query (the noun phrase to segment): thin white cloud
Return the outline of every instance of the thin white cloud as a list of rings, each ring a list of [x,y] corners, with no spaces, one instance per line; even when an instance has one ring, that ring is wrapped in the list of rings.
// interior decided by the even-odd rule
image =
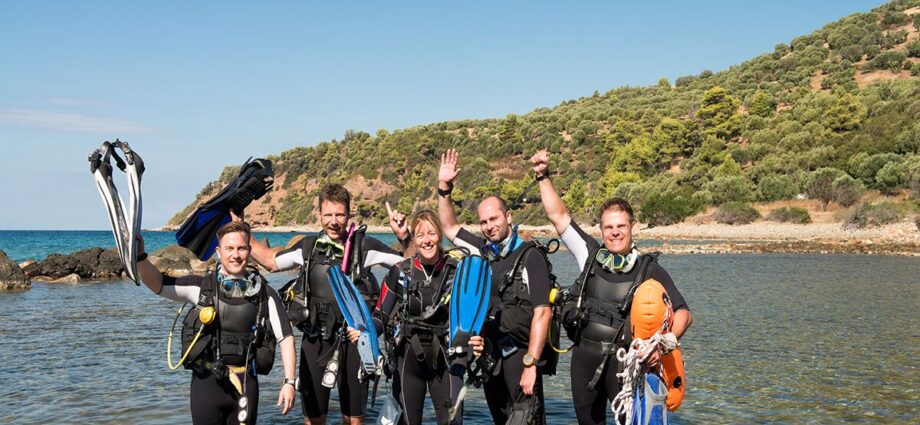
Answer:
[[[58,97],[54,97],[45,99],[46,101],[56,105],[69,106],[110,106],[106,103],[101,101],[90,99],[76,98]]]
[[[68,132],[80,132],[130,134],[149,133],[153,130],[130,121],[112,117],[94,116],[76,113],[67,113],[42,110],[20,109],[6,109],[0,111],[0,125],[5,125],[26,128]]]

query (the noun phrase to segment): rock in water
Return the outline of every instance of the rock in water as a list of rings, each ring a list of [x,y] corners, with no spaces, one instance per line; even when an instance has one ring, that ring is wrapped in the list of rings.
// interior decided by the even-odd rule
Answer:
[[[61,283],[76,284],[80,282],[81,278],[78,274],[74,273],[73,273],[58,279],[53,280],[52,283]]]
[[[150,262],[163,273],[175,277],[179,277],[195,273],[195,268],[201,269],[201,263],[193,252],[183,247],[176,245],[171,245],[154,252],[149,255]],[[193,261],[194,263],[196,267],[193,267]]]
[[[6,256],[4,251],[0,250],[0,291],[23,290],[31,289],[31,282],[16,262]]]
[[[115,250],[96,247],[75,252],[67,255],[57,254],[50,254],[45,260],[27,266],[22,270],[30,277],[46,276],[55,280],[65,278],[72,281],[74,273],[82,279],[107,279],[120,278],[124,270],[119,257]]]
[[[36,275],[43,275],[55,279],[61,278],[74,272],[77,268],[76,260],[73,256],[53,253],[37,264],[39,265],[38,269],[34,275],[30,274],[30,278]]]

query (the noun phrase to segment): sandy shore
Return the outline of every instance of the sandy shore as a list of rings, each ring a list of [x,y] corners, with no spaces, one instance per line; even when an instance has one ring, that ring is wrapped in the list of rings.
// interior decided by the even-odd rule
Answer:
[[[669,253],[687,254],[728,253],[790,253],[794,252],[833,253],[854,253],[920,256],[920,232],[914,221],[905,221],[880,227],[861,229],[844,229],[840,223],[815,223],[803,225],[762,221],[746,225],[702,224],[683,223],[674,225],[649,228],[641,224],[635,233],[638,241],[647,240],[663,241],[662,251]],[[255,229],[262,232],[303,233],[320,231],[320,226],[275,226]],[[552,226],[522,226],[521,230],[534,236],[543,237],[556,237],[556,232]],[[368,231],[375,233],[389,233],[389,226],[369,226]],[[599,229],[595,225],[584,229],[596,237],[600,236]],[[467,230],[478,233],[478,226],[468,226]],[[676,244],[668,241],[682,241]]]

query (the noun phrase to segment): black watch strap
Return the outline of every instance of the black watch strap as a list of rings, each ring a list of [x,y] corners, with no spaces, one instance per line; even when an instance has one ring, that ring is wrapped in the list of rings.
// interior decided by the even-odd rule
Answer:
[[[284,378],[283,381],[282,386],[285,385],[289,384],[293,386],[295,390],[295,391],[299,391],[299,378],[292,378],[294,379],[288,378]]]

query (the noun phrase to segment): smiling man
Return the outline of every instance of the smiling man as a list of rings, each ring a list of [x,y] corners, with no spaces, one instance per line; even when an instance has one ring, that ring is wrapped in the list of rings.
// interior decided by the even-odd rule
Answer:
[[[306,236],[298,246],[277,252],[253,238],[251,242],[253,258],[269,271],[276,271],[300,268],[301,274],[295,283],[281,290],[292,322],[303,331],[300,371],[302,406],[306,424],[321,425],[325,423],[328,412],[331,387],[338,388],[343,423],[355,425],[363,423],[367,398],[367,386],[359,379],[360,359],[356,345],[343,338],[344,318],[327,280],[327,272],[330,267],[342,267],[351,216],[349,191],[341,185],[330,184],[323,187],[319,196],[319,217],[322,227],[322,232]],[[380,291],[379,286],[370,269],[377,265],[389,267],[402,261],[403,256],[377,239],[364,236],[364,230],[355,231],[348,263],[345,268],[371,309],[375,304]],[[396,235],[405,247],[409,242],[408,230]]]
[[[602,204],[599,221],[603,244],[599,243],[576,224],[553,186],[549,176],[549,155],[544,149],[530,158],[538,181],[545,211],[560,237],[579,265],[581,274],[575,284],[581,287],[583,311],[577,311],[574,300],[565,306],[563,324],[575,344],[572,355],[570,377],[573,400],[579,424],[605,424],[610,403],[620,390],[620,382],[616,376],[619,366],[615,352],[617,348],[628,346],[632,339],[628,324],[628,311],[624,315],[621,308],[627,301],[629,290],[633,284],[651,278],[660,282],[668,293],[674,313],[671,331],[680,339],[692,322],[690,310],[668,273],[656,262],[654,257],[640,253],[633,240],[633,233],[636,223],[632,208],[626,200],[614,197]],[[660,355],[656,351],[649,359],[648,366],[654,368]],[[644,268],[639,265],[644,261],[649,262],[643,276],[638,275]]]
[[[488,196],[481,201],[477,209],[480,228],[484,238],[477,236],[462,228],[457,221],[450,196],[458,173],[458,154],[454,149],[442,155],[438,179],[439,214],[444,234],[457,246],[469,249],[472,254],[486,256],[493,268],[489,310],[481,335],[471,338],[470,344],[476,347],[487,341],[485,354],[495,359],[497,375],[491,375],[483,387],[494,423],[504,424],[516,406],[527,406],[527,413],[533,415],[536,424],[545,423],[542,378],[542,373],[554,373],[543,367],[546,362],[543,353],[552,311],[549,305],[550,277],[550,266],[541,251],[533,248],[533,242],[525,243],[519,235],[506,202],[498,196]]]
[[[217,424],[256,423],[260,384],[256,376],[267,374],[271,368],[275,357],[274,343],[279,340],[284,370],[284,377],[278,399],[278,405],[283,407],[282,414],[286,414],[292,407],[297,381],[295,377],[296,357],[291,326],[288,317],[277,293],[255,269],[247,267],[250,256],[250,228],[246,223],[233,222],[223,225],[217,232],[218,244],[216,252],[220,263],[203,277],[194,275],[177,278],[164,275],[147,259],[143,239],[139,237],[138,272],[144,284],[157,295],[177,301],[194,304],[201,313],[189,314],[183,328],[183,355],[180,364],[193,371],[190,393],[192,418],[193,424]],[[197,331],[201,333],[190,343],[186,339]]]

